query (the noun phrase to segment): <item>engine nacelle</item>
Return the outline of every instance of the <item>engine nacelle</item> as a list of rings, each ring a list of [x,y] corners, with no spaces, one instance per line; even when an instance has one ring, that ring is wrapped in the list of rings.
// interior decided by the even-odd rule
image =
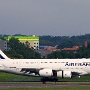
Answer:
[[[52,69],[43,69],[39,71],[39,75],[45,77],[49,77],[53,76],[53,72]]]
[[[66,78],[71,78],[72,74],[71,71],[57,71],[57,77]]]

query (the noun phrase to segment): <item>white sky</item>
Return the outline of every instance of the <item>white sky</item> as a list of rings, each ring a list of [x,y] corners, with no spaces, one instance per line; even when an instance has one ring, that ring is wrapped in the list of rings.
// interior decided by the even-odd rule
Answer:
[[[77,35],[90,34],[90,0],[0,0],[0,34],[7,34],[12,35],[16,34],[33,35],[47,35],[62,36],[66,35],[67,36]]]

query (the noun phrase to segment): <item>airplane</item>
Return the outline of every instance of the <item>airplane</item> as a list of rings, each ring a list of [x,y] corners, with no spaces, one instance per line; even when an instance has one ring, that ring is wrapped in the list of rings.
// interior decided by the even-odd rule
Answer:
[[[81,59],[12,59],[8,58],[0,49],[0,70],[1,72],[5,72],[19,75],[31,76],[42,77],[41,80],[44,82],[49,81],[47,80],[52,81],[58,81],[58,78],[71,78],[76,77],[80,78],[80,76],[85,75],[90,75],[90,59],[85,59],[87,58]]]

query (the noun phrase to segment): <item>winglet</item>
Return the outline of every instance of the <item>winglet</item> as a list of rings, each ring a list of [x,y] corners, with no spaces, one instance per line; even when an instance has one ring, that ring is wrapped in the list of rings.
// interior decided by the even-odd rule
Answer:
[[[0,50],[0,59],[9,59],[4,53]]]

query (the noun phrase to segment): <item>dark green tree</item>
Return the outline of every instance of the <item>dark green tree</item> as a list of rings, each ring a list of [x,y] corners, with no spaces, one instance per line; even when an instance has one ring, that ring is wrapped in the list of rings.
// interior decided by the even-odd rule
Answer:
[[[14,38],[11,38],[8,43],[9,43],[9,47],[11,48],[7,51],[6,50],[6,54],[7,54],[12,58],[23,58],[32,59],[37,58],[41,58],[40,54],[36,52],[34,52],[36,51],[30,48],[29,47],[29,43],[28,42],[24,43],[21,43],[18,39]]]

